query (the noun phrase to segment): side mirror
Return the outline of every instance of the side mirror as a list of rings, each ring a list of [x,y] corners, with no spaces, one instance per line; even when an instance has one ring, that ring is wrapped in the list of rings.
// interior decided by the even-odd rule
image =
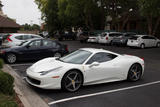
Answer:
[[[28,48],[31,46],[27,45],[24,47]]]
[[[98,62],[94,62],[89,66],[90,68],[94,66],[99,66],[101,64]]]

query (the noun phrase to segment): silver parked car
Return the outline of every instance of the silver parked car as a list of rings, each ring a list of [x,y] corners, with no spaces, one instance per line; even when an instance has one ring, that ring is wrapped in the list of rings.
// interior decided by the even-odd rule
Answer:
[[[4,44],[3,45],[10,47],[18,46],[19,45],[23,42],[30,39],[39,38],[44,38],[38,35],[32,34],[26,34],[16,33],[12,33],[14,34],[10,34],[7,38]]]
[[[128,39],[127,46],[134,47],[139,47],[143,49],[143,48],[148,47],[160,47],[160,40],[155,37],[147,35],[136,35],[132,37],[133,38]]]

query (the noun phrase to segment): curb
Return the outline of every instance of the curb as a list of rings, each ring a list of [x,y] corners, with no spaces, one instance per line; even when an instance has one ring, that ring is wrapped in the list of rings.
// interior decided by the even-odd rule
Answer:
[[[17,94],[22,103],[23,103],[24,107],[49,107],[47,103],[39,97],[37,93],[36,93],[28,87],[23,79],[8,65],[6,63],[3,67],[3,71],[8,73],[12,75],[14,77],[15,81],[14,83],[15,87],[14,86],[15,91]]]

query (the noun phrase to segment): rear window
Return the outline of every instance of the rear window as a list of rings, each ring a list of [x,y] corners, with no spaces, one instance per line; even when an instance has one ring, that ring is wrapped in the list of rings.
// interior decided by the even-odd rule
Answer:
[[[113,33],[108,35],[111,37],[117,37],[123,35],[118,33],[117,33]]]
[[[133,36],[129,39],[133,40],[137,40],[138,37],[137,36]]]

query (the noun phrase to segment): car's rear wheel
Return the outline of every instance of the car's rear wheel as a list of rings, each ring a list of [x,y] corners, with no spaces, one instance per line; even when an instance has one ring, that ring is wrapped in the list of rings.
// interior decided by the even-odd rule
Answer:
[[[83,82],[83,78],[81,73],[75,70],[71,71],[70,71],[65,74],[62,80],[61,86],[62,84],[62,89],[63,89],[70,92],[74,92],[78,90],[81,86]]]
[[[61,53],[57,52],[54,54],[54,57],[60,57],[58,58],[62,57]]]
[[[145,48],[145,44],[143,42],[140,46],[141,49],[144,49]]]
[[[11,64],[16,62],[17,60],[17,58],[15,54],[11,53],[10,53],[6,55],[6,61]]]
[[[141,79],[142,73],[142,69],[141,65],[136,63],[137,64],[133,64],[130,68],[129,70],[127,79],[130,81],[139,81],[137,80]]]
[[[160,48],[160,42],[158,42],[156,46],[159,48]]]

